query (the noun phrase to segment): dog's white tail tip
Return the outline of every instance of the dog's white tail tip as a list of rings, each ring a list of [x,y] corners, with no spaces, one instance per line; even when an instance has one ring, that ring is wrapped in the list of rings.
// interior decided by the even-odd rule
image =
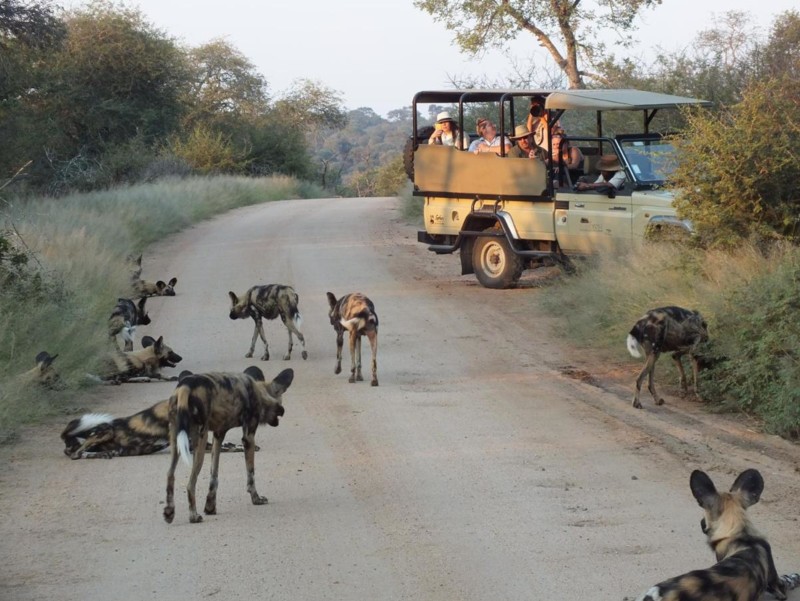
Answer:
[[[181,458],[187,466],[191,468],[193,463],[191,454],[188,434],[184,431],[178,432],[177,441],[177,447]]]
[[[641,358],[640,346],[638,342],[634,336],[628,333],[627,340],[627,348],[631,356],[635,358]]]
[[[302,319],[301,315],[298,310],[293,319],[295,326],[299,328],[302,324]]]

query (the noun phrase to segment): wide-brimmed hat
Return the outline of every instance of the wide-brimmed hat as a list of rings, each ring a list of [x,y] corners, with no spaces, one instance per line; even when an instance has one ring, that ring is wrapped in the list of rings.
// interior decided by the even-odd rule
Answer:
[[[597,169],[600,171],[618,171],[622,170],[622,167],[617,156],[614,154],[610,154],[608,155],[602,155],[599,160],[597,164]]]
[[[516,125],[514,135],[509,138],[515,140],[527,137],[527,136],[532,135],[528,128],[526,124]]]
[[[455,123],[455,120],[453,119],[448,111],[445,111],[438,113],[436,119],[436,123],[441,123],[447,121]]]

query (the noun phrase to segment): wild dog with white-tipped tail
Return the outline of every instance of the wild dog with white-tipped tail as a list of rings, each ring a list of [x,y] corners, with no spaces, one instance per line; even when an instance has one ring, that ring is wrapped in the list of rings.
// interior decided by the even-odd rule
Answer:
[[[646,374],[648,378],[648,388],[657,406],[665,402],[656,392],[654,384],[654,365],[662,352],[672,352],[672,357],[680,373],[680,383],[683,393],[687,393],[687,383],[686,376],[681,360],[682,356],[687,354],[691,357],[693,377],[693,392],[697,397],[697,383],[699,364],[698,346],[709,339],[707,324],[699,312],[675,306],[668,306],[648,311],[643,317],[634,324],[627,337],[627,348],[632,357],[641,358],[643,349],[646,358],[645,365],[636,380],[636,390],[633,401],[633,407],[641,409],[640,396],[641,386]]]
[[[342,351],[344,331],[349,331],[349,345],[351,356],[351,375],[349,379],[350,383],[363,380],[361,364],[361,336],[366,335],[370,343],[372,352],[372,375],[371,386],[378,386],[377,371],[377,349],[378,317],[375,311],[374,305],[370,299],[361,293],[353,293],[347,294],[338,299],[329,291],[327,295],[330,307],[329,315],[330,321],[336,332],[337,358],[335,373],[339,374],[341,370]]]

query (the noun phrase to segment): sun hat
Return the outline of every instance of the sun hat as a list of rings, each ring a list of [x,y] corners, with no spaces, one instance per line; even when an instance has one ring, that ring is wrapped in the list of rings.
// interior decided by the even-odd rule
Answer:
[[[597,169],[600,171],[619,171],[623,169],[619,161],[617,156],[614,154],[610,154],[608,155],[602,155],[599,160],[597,164]]]
[[[526,124],[516,125],[514,135],[509,137],[511,140],[515,140],[527,137],[531,133],[528,128]]]
[[[445,121],[449,121],[455,123],[455,120],[453,119],[448,111],[444,111],[439,113],[438,112],[436,119],[436,123],[440,123]]]

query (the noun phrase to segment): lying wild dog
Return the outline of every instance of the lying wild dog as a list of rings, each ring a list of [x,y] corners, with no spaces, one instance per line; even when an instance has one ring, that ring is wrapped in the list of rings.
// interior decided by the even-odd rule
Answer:
[[[119,298],[117,304],[113,310],[109,320],[108,332],[110,337],[119,350],[116,336],[121,332],[123,337],[125,351],[132,351],[136,325],[147,325],[152,322],[145,310],[146,298],[141,298],[136,305],[131,299]]]
[[[230,428],[241,427],[247,475],[247,489],[253,505],[267,504],[267,498],[259,496],[256,489],[254,471],[255,434],[259,424],[266,423],[274,427],[279,426],[279,418],[284,414],[282,395],[292,383],[294,372],[290,369],[284,370],[269,384],[261,378],[254,378],[252,368],[248,369],[247,373],[213,373],[190,375],[180,382],[169,401],[169,431],[171,458],[167,479],[167,496],[163,516],[166,522],[171,523],[175,515],[174,492],[175,470],[179,455],[191,468],[187,489],[191,523],[201,522],[203,517],[197,514],[195,492],[197,478],[202,466],[204,454],[201,442],[205,441],[209,432],[213,433],[211,478],[204,513],[209,515],[216,514],[216,495],[218,483],[219,453],[226,433]]]
[[[377,348],[378,318],[371,300],[361,293],[353,293],[347,294],[337,300],[332,293],[328,291],[327,296],[330,305],[329,318],[336,332],[337,358],[335,373],[339,374],[341,370],[342,351],[344,331],[349,331],[349,345],[351,357],[351,375],[349,379],[350,383],[363,380],[362,374],[361,351],[361,336],[366,335],[370,343],[372,351],[372,386],[378,386],[377,371]]]
[[[169,398],[155,404],[148,408],[129,417],[117,418],[104,414],[86,414],[76,419],[71,420],[60,436],[65,444],[64,453],[72,459],[95,458],[107,458],[144,455],[158,452],[169,447]],[[256,367],[245,372],[255,379],[263,381],[265,376]],[[224,452],[244,450],[243,447],[225,443],[220,451]],[[178,377],[179,383],[192,373],[185,369]]]
[[[638,358],[642,356],[640,350],[644,349],[646,360],[645,365],[636,380],[636,389],[632,407],[641,408],[639,399],[642,383],[646,375],[648,376],[648,388],[657,406],[663,404],[665,400],[657,395],[654,384],[654,366],[661,352],[671,352],[680,374],[680,383],[683,393],[687,393],[687,381],[681,359],[684,354],[689,354],[692,361],[693,383],[693,392],[697,397],[697,382],[699,366],[698,346],[708,340],[707,324],[699,312],[675,306],[668,306],[648,311],[632,328],[627,337],[627,349],[632,356]]]
[[[712,481],[704,472],[697,470],[693,471],[690,478],[690,487],[693,495],[705,512],[705,517],[701,521],[701,526],[709,545],[716,555],[717,563],[708,569],[692,571],[659,583],[639,597],[637,601],[757,601],[765,590],[781,601],[786,599],[786,583],[792,583],[793,575],[780,578],[775,567],[769,543],[751,524],[746,513],[748,507],[758,502],[764,486],[762,477],[756,469],[748,469],[737,477],[729,492],[718,493]]]
[[[258,336],[265,343],[265,350],[261,360],[269,360],[269,352],[267,340],[263,328],[263,319],[272,320],[279,316],[288,330],[289,339],[288,348],[283,360],[290,360],[293,346],[293,332],[304,347],[301,354],[303,359],[307,359],[304,337],[298,329],[301,323],[301,318],[298,307],[299,298],[295,290],[289,286],[276,284],[251,287],[241,298],[231,291],[228,293],[232,303],[229,316],[232,320],[250,318],[254,320],[255,326],[250,348],[245,357],[252,358]]]
[[[162,367],[175,367],[183,358],[164,343],[163,336],[156,340],[149,336],[145,336],[142,340],[143,350],[129,352],[113,351],[105,359],[97,377],[103,382],[117,384],[125,382],[148,382],[154,379],[173,381],[178,380],[176,376],[166,377],[162,375],[160,371]]]
[[[35,384],[53,390],[61,390],[66,386],[57,371],[52,365],[58,354],[51,356],[47,351],[40,351],[35,358],[36,366],[33,368],[17,376],[16,381],[20,384],[24,386]]]
[[[141,298],[155,296],[175,296],[176,294],[174,288],[178,281],[176,277],[172,277],[167,284],[161,280],[154,282],[139,280],[135,283],[134,291],[135,295]]]

